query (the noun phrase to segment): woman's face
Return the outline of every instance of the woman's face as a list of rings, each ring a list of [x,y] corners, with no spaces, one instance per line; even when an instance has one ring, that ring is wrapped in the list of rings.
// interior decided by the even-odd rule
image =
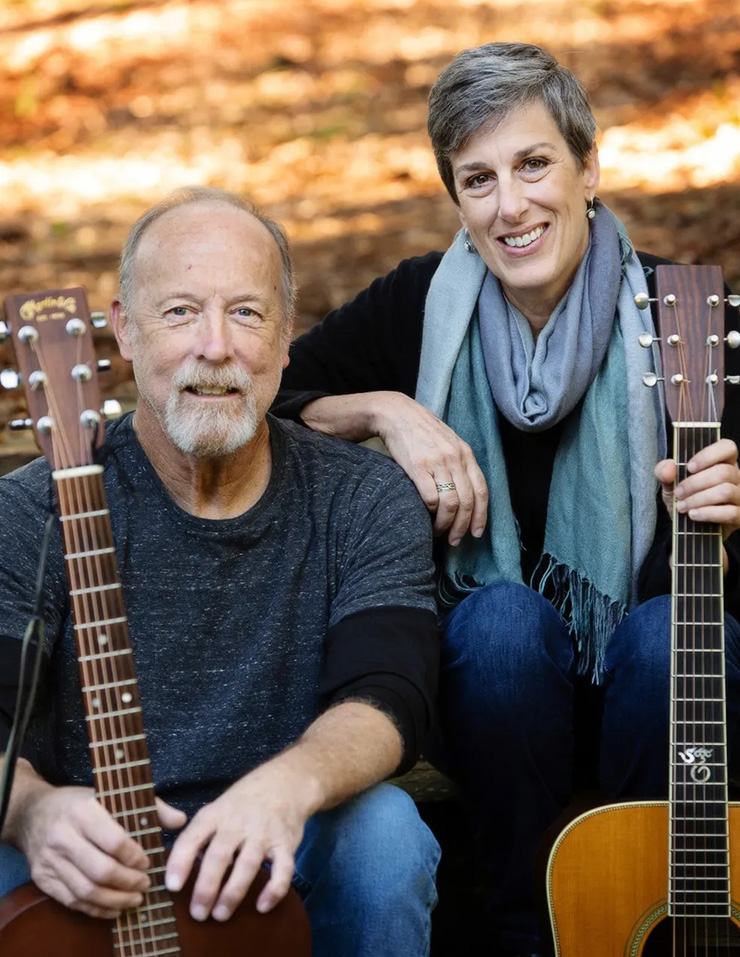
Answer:
[[[598,157],[594,148],[582,170],[546,107],[537,101],[507,115],[493,131],[480,130],[454,155],[452,166],[462,222],[490,271],[499,278],[506,296],[532,322],[541,327],[570,284],[588,245],[589,229],[585,203],[595,195],[599,177]]]

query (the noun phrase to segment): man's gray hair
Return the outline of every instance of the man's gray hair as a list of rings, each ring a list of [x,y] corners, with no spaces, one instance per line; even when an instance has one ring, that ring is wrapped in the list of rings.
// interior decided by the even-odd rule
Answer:
[[[596,125],[585,90],[579,80],[550,54],[540,47],[522,43],[491,43],[460,52],[434,83],[429,98],[428,130],[441,177],[454,202],[458,203],[452,168],[452,160],[457,151],[482,127],[494,127],[515,109],[539,101],[548,109],[571,152],[582,168],[594,144]]]
[[[119,275],[119,294],[122,307],[128,316],[133,316],[135,293],[135,274],[134,263],[136,252],[143,236],[150,226],[169,211],[188,205],[222,203],[244,211],[259,221],[268,231],[277,245],[281,261],[281,301],[284,325],[287,326],[294,316],[296,288],[288,238],[282,226],[241,195],[214,187],[194,186],[175,190],[141,216],[131,229],[122,252]]]

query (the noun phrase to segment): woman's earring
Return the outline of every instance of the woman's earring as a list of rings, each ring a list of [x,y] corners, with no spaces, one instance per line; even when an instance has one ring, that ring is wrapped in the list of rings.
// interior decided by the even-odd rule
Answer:
[[[470,236],[468,231],[466,227],[465,232],[464,246],[467,252],[471,253],[476,252],[476,249],[470,237]]]
[[[590,198],[587,202],[586,216],[590,221],[595,217],[596,211],[594,205],[594,200]]]

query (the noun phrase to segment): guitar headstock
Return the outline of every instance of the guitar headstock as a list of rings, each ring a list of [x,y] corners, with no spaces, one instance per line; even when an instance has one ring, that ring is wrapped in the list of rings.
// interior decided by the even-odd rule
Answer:
[[[77,287],[8,296],[4,302],[5,314],[14,348],[30,419],[38,446],[56,470],[92,464],[95,450],[103,442],[104,427],[100,410],[101,401],[92,338],[92,323],[84,289]]]
[[[660,336],[665,383],[665,400],[671,419],[675,422],[719,422],[724,404],[725,361],[725,319],[723,274],[720,266],[659,265],[656,269],[656,283]]]

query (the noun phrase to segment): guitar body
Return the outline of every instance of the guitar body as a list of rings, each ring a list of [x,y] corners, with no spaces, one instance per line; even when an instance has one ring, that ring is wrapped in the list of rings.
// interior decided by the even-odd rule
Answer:
[[[166,941],[161,942],[161,949],[131,950],[131,954],[175,954],[184,957],[310,957],[310,929],[305,911],[295,891],[291,890],[286,898],[268,914],[259,914],[255,907],[257,896],[267,879],[262,872],[256,879],[245,900],[232,918],[223,923],[211,919],[200,923],[190,917],[188,909],[193,880],[180,893],[172,895],[180,946],[174,951],[168,950]],[[63,906],[42,893],[33,883],[27,883],[0,900],[0,953],[5,957],[130,957],[114,948],[113,922],[92,918]]]
[[[669,802],[642,802],[603,806],[582,814],[562,831],[551,851],[547,869],[548,907],[556,957],[667,957],[674,952],[668,940],[662,941],[667,910],[669,861]],[[722,920],[709,931],[719,941],[708,950],[690,949],[688,953],[710,954],[717,957],[738,957],[740,953],[740,853],[730,854],[730,880],[733,918]],[[740,804],[731,803],[729,807],[730,848],[740,843]]]

